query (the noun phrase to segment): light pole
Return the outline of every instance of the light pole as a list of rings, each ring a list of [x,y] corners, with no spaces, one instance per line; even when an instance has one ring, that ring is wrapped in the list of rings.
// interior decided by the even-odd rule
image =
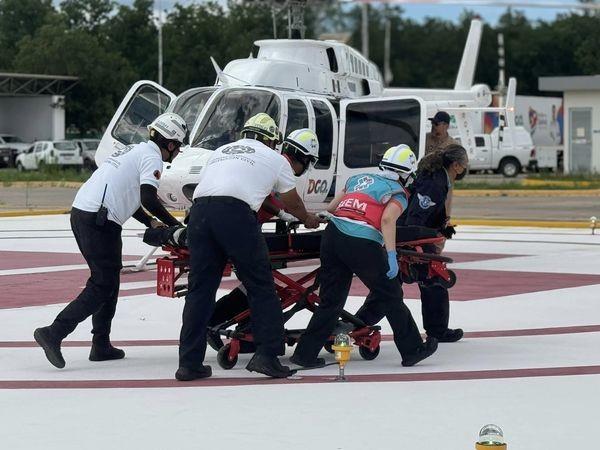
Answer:
[[[393,74],[390,67],[390,55],[391,33],[391,22],[390,18],[388,5],[386,3],[385,8],[385,24],[384,47],[384,77],[385,85],[388,86],[390,85],[393,79]]]
[[[499,32],[497,36],[498,50],[498,67],[499,71],[498,76],[498,83],[497,90],[499,94],[499,102],[498,106],[502,107],[504,102],[504,98],[506,94],[505,73],[505,57],[504,38],[503,33]]]
[[[157,0],[158,8],[158,82],[161,86],[163,83],[163,53],[162,30],[162,9],[161,0]]]
[[[364,2],[362,5],[361,13],[361,23],[362,45],[362,53],[365,58],[369,59],[369,28],[368,3]]]

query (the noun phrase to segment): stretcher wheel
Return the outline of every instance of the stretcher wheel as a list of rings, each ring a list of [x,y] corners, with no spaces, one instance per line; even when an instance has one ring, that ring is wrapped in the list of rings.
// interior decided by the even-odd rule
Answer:
[[[457,280],[457,278],[455,272],[451,270],[448,270],[448,274],[450,278],[447,282],[446,280],[440,278],[438,282],[440,285],[448,289],[452,288],[455,284]]]
[[[230,347],[231,348],[230,344],[227,344],[221,347],[217,353],[217,361],[220,367],[226,370],[232,369],[236,364],[238,360],[237,354],[231,361],[229,358]]]
[[[219,299],[216,303],[214,312],[212,317],[208,324],[209,328],[215,327],[226,322],[242,312],[248,309],[247,296],[238,287],[228,294]],[[223,347],[224,343],[219,333],[212,331],[208,331],[207,336],[207,342],[216,352]],[[256,349],[255,345],[251,342],[242,341],[240,344],[240,353],[253,353]],[[240,328],[249,324],[247,319],[238,324]]]
[[[379,354],[380,350],[380,346],[377,346],[372,352],[369,348],[361,346],[360,348],[359,346],[359,353],[361,357],[365,360],[372,360],[376,358]]]

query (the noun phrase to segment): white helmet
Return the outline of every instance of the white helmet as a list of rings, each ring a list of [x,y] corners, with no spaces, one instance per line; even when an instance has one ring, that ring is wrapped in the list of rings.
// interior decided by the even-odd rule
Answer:
[[[401,179],[406,183],[408,179],[412,179],[417,169],[417,160],[415,155],[408,145],[400,144],[400,145],[389,148],[384,154],[379,166],[381,170],[390,170],[398,173]]]
[[[188,127],[184,119],[180,116],[174,113],[163,113],[156,118],[147,127],[152,137],[153,130],[166,139],[176,141],[182,144],[186,144],[188,136]]]
[[[319,152],[319,145],[317,136],[313,131],[307,128],[301,128],[303,129],[294,130],[285,138],[282,149],[282,154],[288,154],[305,166],[303,173],[310,167],[315,165],[318,160]]]

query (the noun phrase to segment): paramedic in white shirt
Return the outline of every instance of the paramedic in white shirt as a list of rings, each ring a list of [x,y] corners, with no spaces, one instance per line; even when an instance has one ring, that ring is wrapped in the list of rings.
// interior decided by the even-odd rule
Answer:
[[[247,290],[256,353],[247,365],[247,370],[279,378],[288,377],[296,372],[281,364],[277,356],[284,354],[284,325],[281,304],[276,293],[266,244],[258,223],[256,213],[267,196],[273,191],[278,193],[288,212],[298,218],[308,228],[317,228],[320,220],[314,215],[308,213],[295,188],[295,175],[303,172],[317,158],[299,150],[279,153],[275,149],[281,138],[277,125],[271,117],[263,112],[247,120],[242,131],[242,139],[216,149],[201,173],[195,192],[187,230],[187,237],[190,255],[189,289],[184,307],[179,352],[179,368],[174,376],[182,382],[212,376],[211,366],[203,365],[207,343],[207,325],[213,313],[216,293],[227,261],[231,259],[236,269],[236,274]]]
[[[125,352],[111,345],[109,336],[117,302],[122,264],[122,225],[132,216],[148,227],[171,226],[180,224],[160,203],[157,196],[157,190],[163,167],[163,162],[170,162],[179,152],[180,146],[187,140],[188,128],[184,120],[176,114],[166,113],[157,118],[148,126],[150,141],[127,147],[112,154],[92,175],[77,192],[71,211],[71,226],[79,248],[89,267],[91,274],[83,291],[60,312],[52,324],[35,330],[34,338],[43,349],[50,363],[59,368],[66,366],[61,351],[61,341],[75,329],[77,325],[91,315],[93,340],[89,358],[93,362],[124,358]],[[147,215],[144,208],[157,218]]]

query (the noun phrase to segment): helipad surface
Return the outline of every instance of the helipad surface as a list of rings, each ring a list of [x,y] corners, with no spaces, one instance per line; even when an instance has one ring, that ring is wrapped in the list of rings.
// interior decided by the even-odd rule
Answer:
[[[464,328],[467,337],[457,344],[441,344],[437,354],[413,368],[403,368],[385,322],[381,354],[373,361],[362,361],[356,351],[346,371],[349,382],[333,383],[336,367],[303,372],[299,379],[280,381],[254,375],[243,369],[249,357],[243,354],[234,370],[224,371],[216,363],[216,354],[209,349],[206,362],[214,367],[212,379],[184,384],[172,379],[177,366],[177,343],[183,301],[154,296],[154,271],[123,275],[112,337],[128,353],[125,360],[101,363],[88,362],[90,322],[83,323],[65,342],[63,352],[68,366],[60,371],[49,364],[31,338],[34,328],[49,324],[62,307],[80,292],[88,272],[70,231],[67,215],[0,219],[0,449],[103,449],[212,449],[471,449],[480,426],[492,422],[503,427],[510,449],[548,449],[587,448],[594,439],[600,401],[600,236],[592,236],[588,230],[464,227],[446,247],[459,281],[451,291],[451,326]],[[139,239],[140,226],[132,220],[123,232],[126,260],[136,260],[149,249]],[[419,326],[421,319],[417,288],[407,285],[404,296]],[[367,290],[356,280],[346,308],[354,312],[363,301]],[[293,328],[305,326],[309,316],[301,312],[287,324]],[[285,270],[298,275],[317,265],[315,260]],[[235,278],[225,278],[221,293],[237,285]]]

